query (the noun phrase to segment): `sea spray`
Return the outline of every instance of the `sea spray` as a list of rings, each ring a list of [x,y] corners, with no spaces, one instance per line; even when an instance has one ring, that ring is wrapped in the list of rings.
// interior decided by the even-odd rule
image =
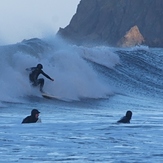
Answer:
[[[4,46],[7,50],[5,55],[4,47],[0,47],[3,54],[1,57],[1,85],[0,87],[4,87],[1,92],[0,98],[8,97],[10,96],[18,99],[22,97],[33,95],[40,97],[40,94],[34,89],[30,85],[28,77],[29,73],[25,71],[26,68],[35,66],[39,63],[43,64],[43,71],[56,80],[52,82],[47,79],[45,81],[44,90],[54,95],[64,98],[74,100],[78,100],[81,98],[104,98],[113,93],[111,86],[100,79],[96,71],[86,60],[90,60],[99,64],[112,68],[119,63],[119,59],[117,55],[113,53],[108,49],[103,47],[87,48],[67,44],[61,40],[56,44],[52,44],[55,42],[50,42],[38,39],[33,39],[29,40],[26,40],[20,43],[10,46]],[[44,77],[40,74],[40,78]]]

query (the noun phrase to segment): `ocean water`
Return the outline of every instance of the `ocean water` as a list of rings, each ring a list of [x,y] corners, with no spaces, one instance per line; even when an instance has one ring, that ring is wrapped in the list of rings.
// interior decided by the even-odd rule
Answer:
[[[151,48],[144,46],[123,49],[103,46],[97,47],[88,47],[69,45],[59,38],[42,40],[37,38],[29,40],[25,40],[19,43],[0,47],[0,115],[0,162],[41,163],[51,163],[55,162],[76,163],[90,162],[105,163],[163,163],[163,150],[162,146],[163,138],[163,107],[162,103],[163,91],[163,49]],[[47,99],[43,98],[37,88],[31,87],[28,78],[28,73],[25,69],[36,65],[41,62],[44,67],[43,71],[56,80],[53,82],[45,78],[44,91],[57,97],[57,99]],[[37,108],[41,112],[40,117],[43,123],[27,124],[21,124],[22,120],[30,113],[33,108]],[[127,110],[131,110],[134,113],[130,124],[116,124],[117,120],[124,116]]]

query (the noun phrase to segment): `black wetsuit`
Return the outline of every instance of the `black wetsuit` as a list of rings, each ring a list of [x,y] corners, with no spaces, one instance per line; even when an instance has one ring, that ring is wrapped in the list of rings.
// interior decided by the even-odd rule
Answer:
[[[40,85],[40,90],[41,92],[44,84],[44,79],[42,78],[38,79],[38,76],[41,74],[45,76],[47,78],[51,80],[52,80],[47,74],[42,71],[43,70],[37,67],[33,67],[31,68],[25,69],[32,72],[29,74],[30,83],[31,82],[33,86],[37,86]]]
[[[130,121],[132,117],[132,112],[131,111],[127,111],[125,116],[123,117],[118,121],[116,122],[119,123],[130,123]]]
[[[35,114],[34,116],[30,115],[32,116],[27,116],[27,117],[23,119],[22,123],[36,123],[38,120],[38,118],[35,118]]]
[[[35,115],[40,113],[37,109],[33,109],[31,112],[31,115],[26,117],[26,118],[23,119],[22,123],[35,123],[40,119],[35,117],[39,117]]]
[[[130,119],[127,117],[126,116],[122,117],[119,121],[116,122],[119,123],[130,123]]]

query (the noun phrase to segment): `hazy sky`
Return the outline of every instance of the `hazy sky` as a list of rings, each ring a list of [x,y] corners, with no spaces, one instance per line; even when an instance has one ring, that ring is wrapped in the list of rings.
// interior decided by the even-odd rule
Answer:
[[[23,39],[27,39],[35,37],[41,38],[47,36],[45,35],[50,35],[54,34],[58,31],[59,27],[63,28],[68,25],[72,17],[76,12],[77,6],[79,4],[80,0],[0,0],[0,44],[5,44],[16,43],[22,41]]]

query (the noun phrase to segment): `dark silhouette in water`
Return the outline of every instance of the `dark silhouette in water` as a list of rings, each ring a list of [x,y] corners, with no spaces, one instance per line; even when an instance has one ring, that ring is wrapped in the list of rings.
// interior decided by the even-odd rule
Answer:
[[[132,117],[132,112],[131,111],[127,111],[125,116],[123,117],[118,121],[116,122],[119,123],[130,123],[130,121]]]
[[[37,117],[39,117],[39,113],[40,113],[37,109],[33,109],[31,112],[31,115],[26,117],[26,118],[23,119],[22,123],[32,123],[41,122],[41,120]]]

